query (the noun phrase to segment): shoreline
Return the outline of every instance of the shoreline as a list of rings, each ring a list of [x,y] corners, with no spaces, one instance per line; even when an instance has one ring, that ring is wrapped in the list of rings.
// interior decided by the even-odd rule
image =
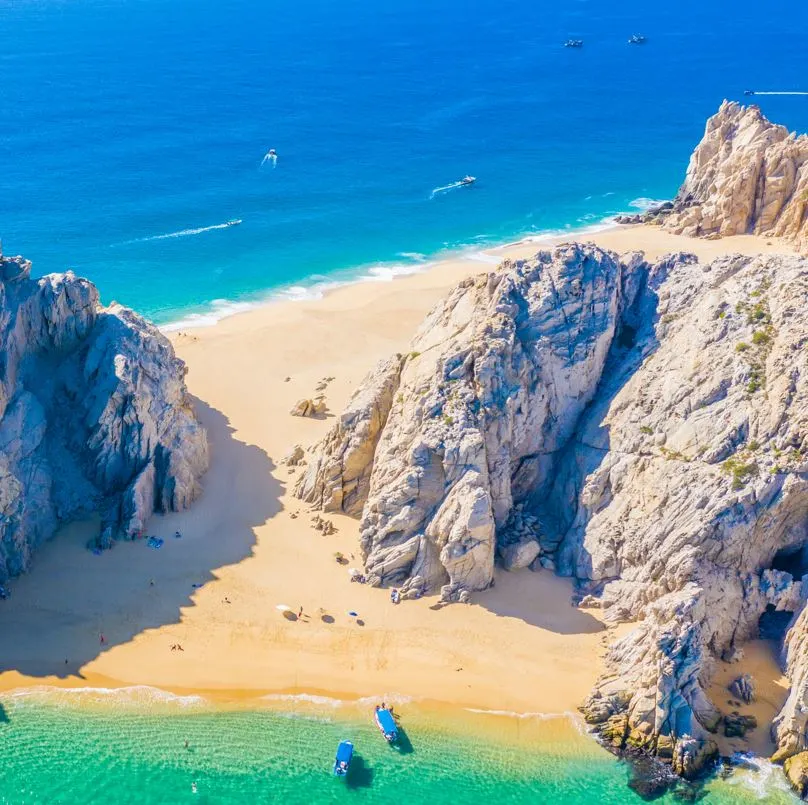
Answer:
[[[342,514],[328,515],[337,532],[327,537],[313,527],[310,511],[290,493],[300,470],[281,463],[294,444],[310,446],[324,436],[365,374],[378,360],[405,350],[416,328],[433,304],[461,279],[494,268],[471,260],[448,260],[393,282],[361,282],[338,288],[315,300],[266,304],[208,326],[170,334],[176,350],[188,367],[187,383],[210,439],[212,460],[200,497],[188,511],[153,517],[147,531],[167,538],[159,552],[139,543],[118,543],[98,558],[84,548],[95,523],[73,523],[38,550],[30,573],[13,581],[13,596],[0,607],[0,640],[4,646],[0,692],[46,684],[68,688],[149,686],[185,696],[208,692],[215,698],[252,699],[257,695],[317,695],[354,700],[389,692],[450,707],[528,714],[574,712],[600,674],[605,646],[634,626],[606,627],[599,613],[572,607],[570,582],[545,571],[497,572],[497,586],[473,597],[471,605],[437,606],[437,596],[392,606],[386,590],[350,584],[346,568],[333,561],[337,550],[355,562],[359,522]],[[614,251],[644,250],[652,258],[671,251],[692,250],[707,258],[730,252],[792,251],[778,243],[751,236],[701,242],[645,226],[617,226],[587,238]],[[325,381],[328,410],[321,418],[292,417],[289,409]],[[570,237],[510,244],[492,258],[529,257],[542,247]],[[282,604],[306,613],[301,621],[289,622],[276,608]]]
[[[212,300],[206,304],[209,310],[189,313],[177,320],[155,325],[166,334],[184,330],[214,327],[223,320],[267,306],[288,302],[316,301],[339,289],[365,283],[388,282],[405,277],[424,274],[444,263],[467,262],[472,265],[496,265],[504,258],[498,257],[499,253],[530,244],[554,243],[569,239],[577,239],[622,227],[613,221],[614,215],[609,215],[598,223],[517,236],[501,243],[477,246],[468,244],[442,249],[431,254],[399,252],[401,258],[410,258],[413,262],[385,260],[335,270],[329,275],[315,275],[298,283],[256,293],[257,298],[238,300]],[[653,201],[649,199],[635,199],[636,202]],[[636,210],[643,210],[644,206],[637,206]]]
[[[412,263],[385,261],[335,271],[331,279],[325,278],[307,285],[295,284],[262,293],[260,298],[244,300],[213,300],[207,312],[191,313],[175,321],[156,325],[166,336],[173,337],[184,332],[213,328],[230,319],[287,303],[303,303],[320,301],[337,292],[363,285],[395,283],[408,278],[428,275],[437,270],[467,266],[467,276],[493,269],[503,260],[530,257],[538,250],[571,241],[605,243],[604,248],[632,250],[622,232],[650,231],[678,241],[682,251],[688,244],[733,243],[741,253],[794,253],[793,246],[773,238],[750,235],[734,236],[716,241],[703,240],[662,232],[651,225],[615,223],[612,215],[597,223],[580,227],[527,234],[505,242],[481,247],[467,246],[437,252],[433,255],[418,255],[419,259]],[[728,248],[703,248],[696,250],[700,254],[712,252],[716,255],[727,253]],[[646,251],[653,240],[652,236],[643,238]],[[663,250],[655,253],[652,246],[648,254],[659,257]],[[350,278],[339,278],[351,272]]]

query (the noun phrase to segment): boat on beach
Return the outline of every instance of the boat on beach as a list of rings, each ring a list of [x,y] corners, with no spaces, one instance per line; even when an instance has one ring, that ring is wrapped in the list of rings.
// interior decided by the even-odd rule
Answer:
[[[353,754],[353,742],[346,740],[342,740],[339,744],[336,753],[333,769],[333,774],[339,777],[346,776],[349,770]]]
[[[396,742],[399,736],[398,729],[392,710],[382,706],[377,706],[375,710],[375,721],[377,726],[387,742],[391,744]]]

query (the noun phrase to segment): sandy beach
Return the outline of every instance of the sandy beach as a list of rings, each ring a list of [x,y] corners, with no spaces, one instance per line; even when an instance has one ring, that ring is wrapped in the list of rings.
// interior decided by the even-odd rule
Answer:
[[[393,606],[388,591],[350,583],[347,568],[356,565],[357,522],[330,514],[338,533],[326,537],[312,527],[310,512],[290,494],[297,474],[279,462],[295,444],[310,445],[322,437],[373,362],[404,349],[421,318],[445,291],[463,277],[494,268],[470,259],[448,259],[422,274],[340,287],[319,300],[271,303],[207,327],[171,333],[177,352],[188,364],[188,385],[210,438],[212,465],[204,481],[204,496],[186,513],[154,518],[147,530],[166,539],[160,551],[141,543],[122,543],[98,557],[84,548],[90,524],[75,524],[39,550],[29,575],[14,581],[12,598],[0,607],[0,690],[36,685],[105,686],[149,685],[181,693],[195,691],[233,699],[283,692],[354,698],[390,694],[481,709],[550,713],[574,711],[599,673],[603,646],[613,638],[595,611],[572,608],[570,583],[547,572],[499,573],[495,588],[474,596],[473,604],[439,608],[435,597]],[[652,257],[675,251],[692,251],[707,259],[726,253],[788,252],[788,247],[752,236],[704,242],[667,234],[652,227],[624,227],[581,237],[620,252],[639,249]],[[326,377],[327,415],[317,420],[291,417],[288,410],[300,398],[314,396],[316,384]],[[765,648],[756,651],[756,676],[781,685],[779,672]],[[522,242],[488,252],[500,258],[530,256],[548,243]],[[283,604],[304,615],[290,621],[276,608]],[[347,567],[334,560],[337,551],[353,559]]]

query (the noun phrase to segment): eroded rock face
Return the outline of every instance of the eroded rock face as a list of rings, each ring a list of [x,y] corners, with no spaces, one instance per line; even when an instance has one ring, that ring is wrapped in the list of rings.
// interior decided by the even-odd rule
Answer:
[[[787,661],[787,673],[791,683],[789,696],[781,712],[774,721],[773,731],[778,747],[775,759],[782,760],[799,753],[803,753],[802,767],[804,772],[808,767],[808,699],[808,607],[804,606],[800,614],[786,636],[785,645]]]
[[[717,260],[710,266],[674,265],[657,289],[658,316],[639,329],[636,346],[604,380],[596,402],[585,415],[558,474],[554,502],[563,537],[558,553],[560,571],[575,578],[582,590],[599,597],[607,618],[615,621],[641,619],[636,629],[610,649],[611,674],[601,681],[597,700],[621,694],[629,718],[630,742],[654,752],[687,739],[689,750],[702,759],[720,715],[705,693],[714,656],[729,655],[746,640],[757,635],[759,619],[768,609],[796,613],[804,600],[802,586],[790,573],[772,568],[776,556],[808,543],[808,379],[805,362],[808,322],[808,260],[784,257],[736,257]]]
[[[685,180],[672,205],[664,205],[647,216],[638,216],[637,220],[655,220],[669,230],[687,235],[713,237],[751,233],[785,238],[802,251],[808,251],[808,136],[790,133],[785,127],[768,122],[757,106],[744,107],[734,102],[724,101],[717,114],[708,120],[704,136],[692,155]]]
[[[631,306],[645,278],[646,264],[634,256],[623,262],[593,246],[573,244],[538,254],[534,260],[504,264],[500,270],[463,282],[430,313],[413,340],[409,355],[376,369],[356,395],[338,425],[328,434],[297,493],[308,501],[361,514],[361,545],[369,577],[377,582],[398,584],[405,596],[442,588],[444,599],[455,600],[464,592],[484,589],[491,584],[498,531],[501,546],[530,541],[522,530],[517,535],[508,528],[515,503],[547,484],[554,456],[570,437],[580,415],[595,393],[607,354],[621,326],[623,313]],[[539,552],[528,545],[520,554],[534,560]]]
[[[105,539],[130,536],[142,529],[145,519],[155,511],[179,510],[187,506],[200,491],[199,481],[208,464],[206,435],[193,413],[184,382],[185,367],[161,333],[130,310],[116,305],[102,309],[94,285],[69,273],[30,280],[30,263],[22,258],[0,258],[0,535],[0,582],[27,569],[33,548],[52,535],[59,524],[101,510]]]
[[[397,382],[381,396],[368,385],[364,412],[387,410],[379,437],[362,438],[362,477],[369,477],[368,493],[352,499],[353,511],[361,511],[362,545],[370,577],[403,588],[405,597],[441,587],[443,598],[451,601],[489,585],[495,556],[511,568],[553,566],[574,580],[582,598],[612,621],[638,620],[638,626],[609,650],[609,668],[583,709],[589,722],[603,725],[609,743],[649,752],[685,776],[696,776],[717,754],[712,735],[721,728],[722,714],[705,693],[715,657],[731,656],[745,640],[757,636],[761,615],[798,613],[806,600],[799,567],[791,567],[808,541],[808,260],[787,256],[728,257],[703,266],[691,255],[673,255],[650,266],[635,255],[622,258],[572,244],[463,283],[433,310],[416,336]],[[801,617],[789,634],[789,671],[796,688],[778,724],[780,742],[792,754],[805,748],[805,625]],[[323,468],[350,443],[351,429],[333,430],[316,459]],[[317,471],[318,484],[339,490],[341,473]]]

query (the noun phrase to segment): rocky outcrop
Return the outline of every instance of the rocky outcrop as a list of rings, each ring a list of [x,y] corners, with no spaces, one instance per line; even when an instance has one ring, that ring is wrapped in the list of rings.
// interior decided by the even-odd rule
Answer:
[[[731,682],[728,688],[731,694],[743,703],[749,704],[756,700],[756,687],[753,677],[749,674],[743,674]]]
[[[321,396],[314,399],[306,398],[299,399],[290,410],[291,416],[308,417],[315,417],[323,415],[327,409],[327,405],[325,401]]]
[[[653,221],[676,233],[705,237],[716,237],[749,233],[782,238],[794,244],[798,250],[808,251],[808,136],[790,133],[785,127],[768,122],[757,106],[745,107],[733,102],[724,101],[717,114],[708,120],[704,136],[692,155],[685,180],[673,203],[660,206],[644,215],[619,218],[620,223]]]
[[[370,383],[353,398],[364,402],[318,446],[307,488],[337,490],[312,502],[339,500],[345,444],[361,450],[361,478],[370,480],[343,510],[361,513],[362,548],[370,581],[399,585],[406,596],[440,589],[444,600],[462,600],[490,583],[495,560],[512,569],[553,566],[574,579],[580,596],[614,622],[638,621],[636,628],[610,648],[607,672],[583,707],[588,722],[600,725],[609,743],[654,754],[681,775],[696,776],[717,754],[713,733],[750,729],[750,721],[723,715],[705,692],[716,657],[733,657],[745,640],[757,636],[763,619],[789,619],[803,607],[808,537],[808,315],[808,260],[780,256],[723,258],[704,266],[692,256],[675,255],[650,265],[635,254],[620,258],[590,246],[567,245],[460,284],[426,318],[396,381]],[[804,748],[805,630],[801,617],[788,635],[790,673],[796,692],[780,719],[778,740],[792,754]],[[371,437],[351,430],[350,421],[364,422],[371,412],[383,412]]]
[[[99,511],[102,515],[101,543],[138,533],[151,513],[183,509],[200,493],[199,481],[208,463],[206,434],[194,415],[184,382],[185,368],[164,335],[131,311],[118,305],[102,308],[94,285],[69,273],[31,280],[28,260],[0,257],[0,555],[0,582],[27,569],[33,548],[51,536],[59,524]]]
[[[538,538],[511,528],[514,505],[548,482],[553,455],[565,444],[597,387],[609,349],[620,330],[623,314],[632,304],[643,280],[646,265],[637,257],[622,262],[593,246],[570,245],[537,255],[535,260],[503,264],[502,270],[465,281],[429,314],[412,342],[410,355],[378,367],[355,396],[338,424],[319,447],[297,494],[330,510],[337,508],[361,515],[361,547],[371,582],[401,585],[404,597],[440,588],[448,601],[491,585],[497,545],[520,565],[537,558]],[[508,547],[517,542],[528,543],[522,550]]]
[[[400,355],[380,363],[365,378],[352,396],[338,422],[329,432],[321,444],[307,472],[298,482],[294,493],[300,498],[328,512],[344,512],[355,516],[360,514],[368,495],[370,475],[377,443],[392,407],[399,381],[403,360]]]
[[[758,634],[760,618],[770,611],[796,612],[805,600],[800,581],[775,565],[808,542],[808,378],[803,358],[808,332],[808,261],[783,257],[717,259],[711,266],[675,266],[657,287],[657,315],[638,330],[636,347],[604,382],[598,401],[585,415],[557,477],[554,513],[563,535],[558,552],[560,570],[576,579],[583,591],[599,596],[608,620],[641,620],[636,629],[610,649],[611,674],[600,682],[596,699],[627,701],[630,743],[664,755],[685,736],[695,753],[710,745],[721,715],[704,692],[714,656],[731,656],[745,640]]]
[[[798,796],[804,799],[808,798],[808,751],[789,757],[784,764],[784,770],[787,778]]]
[[[791,683],[789,696],[781,712],[774,721],[773,731],[778,747],[775,757],[779,761],[800,753],[804,753],[804,761],[808,759],[808,607],[804,606],[799,616],[788,632],[785,641],[787,664],[787,673]],[[808,769],[808,763],[803,767]]]

